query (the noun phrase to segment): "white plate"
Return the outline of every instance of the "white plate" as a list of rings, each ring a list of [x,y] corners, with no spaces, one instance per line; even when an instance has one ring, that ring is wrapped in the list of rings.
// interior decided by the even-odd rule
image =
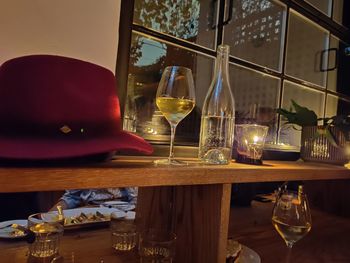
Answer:
[[[11,227],[2,228],[2,227],[12,224],[16,224],[21,225],[25,227],[27,227],[27,220],[11,220],[9,221],[5,221],[0,223],[0,231],[0,238],[13,239],[22,238],[27,235],[26,234],[20,235],[13,235],[14,229]]]
[[[122,217],[126,213],[116,208],[100,207],[89,207],[87,208],[79,208],[63,210],[64,216],[66,218],[72,218],[79,217],[81,213],[83,213],[88,216],[94,214],[96,214],[97,211],[105,216],[106,216],[106,218],[101,220],[91,221],[85,221],[80,223],[66,224],[65,223],[65,227],[84,226],[100,223],[109,222],[110,220],[110,215],[113,211]]]
[[[135,205],[129,203],[124,201],[120,201],[114,200],[116,201],[107,201],[101,204],[100,206],[102,207],[115,208],[119,209],[123,211],[128,211],[133,210],[135,209]]]
[[[241,244],[242,248],[242,250],[239,257],[237,261],[237,263],[261,263],[261,260],[259,255],[253,250]]]

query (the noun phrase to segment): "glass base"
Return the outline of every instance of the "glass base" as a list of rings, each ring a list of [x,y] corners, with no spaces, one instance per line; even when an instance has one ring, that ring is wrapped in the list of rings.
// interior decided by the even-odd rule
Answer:
[[[155,160],[154,163],[157,166],[165,165],[172,166],[185,166],[189,164],[186,162],[173,159],[168,158],[166,159]]]
[[[262,165],[263,163],[261,159],[253,159],[243,155],[237,154],[236,162],[249,164],[258,165]]]

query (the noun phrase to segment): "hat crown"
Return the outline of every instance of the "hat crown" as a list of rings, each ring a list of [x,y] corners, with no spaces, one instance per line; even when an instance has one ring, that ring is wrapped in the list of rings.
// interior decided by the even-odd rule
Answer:
[[[34,127],[41,129],[48,127],[59,128],[64,126],[87,129],[97,126],[104,127],[108,126],[113,130],[121,130],[119,102],[116,92],[116,84],[114,74],[106,68],[87,62],[71,58],[49,55],[32,55],[13,59],[6,62],[0,67],[0,121],[5,129],[14,126],[25,131]]]

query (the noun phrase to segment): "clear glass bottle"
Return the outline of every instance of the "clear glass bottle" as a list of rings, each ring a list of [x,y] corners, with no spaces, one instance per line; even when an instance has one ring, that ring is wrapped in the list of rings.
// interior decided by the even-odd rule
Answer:
[[[199,159],[206,163],[213,164],[228,164],[231,160],[234,135],[235,111],[235,105],[229,81],[228,63],[229,57],[229,45],[220,45],[217,50],[217,56],[215,66],[214,76],[205,99],[202,110],[201,126],[199,146]]]

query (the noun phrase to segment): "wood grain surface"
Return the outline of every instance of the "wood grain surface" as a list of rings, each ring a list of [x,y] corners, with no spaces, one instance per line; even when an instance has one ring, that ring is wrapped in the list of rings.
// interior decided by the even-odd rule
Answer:
[[[105,163],[93,164],[82,166],[75,166],[55,167],[51,166],[41,167],[4,167],[0,168],[0,192],[51,191],[69,189],[81,189],[115,187],[138,186],[163,186],[186,185],[227,184],[233,183],[308,180],[350,179],[350,170],[344,167],[317,163],[311,163],[299,161],[295,162],[264,161],[264,165],[249,165],[232,162],[228,165],[204,165],[193,159],[188,159],[190,165],[183,167],[157,167],[153,165],[153,158],[137,157],[120,158],[120,159]]]
[[[230,203],[231,189],[231,185],[226,184],[224,185],[210,185],[188,186],[166,187],[148,187],[139,189],[139,199],[137,211],[138,222],[141,230],[152,228],[167,228],[176,233],[177,237],[176,244],[176,258],[175,262],[188,263],[202,263],[225,262],[226,256],[225,252],[227,240]]]

